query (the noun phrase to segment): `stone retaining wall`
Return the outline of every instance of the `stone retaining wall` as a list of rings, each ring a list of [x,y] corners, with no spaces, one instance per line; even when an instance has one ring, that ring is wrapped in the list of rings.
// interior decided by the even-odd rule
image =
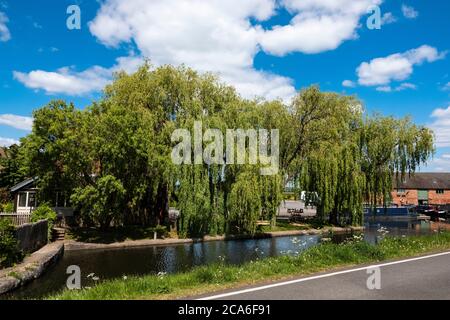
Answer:
[[[48,220],[42,220],[35,223],[25,224],[20,226],[16,228],[16,237],[18,241],[20,249],[25,253],[31,253],[37,251],[48,243]]]
[[[0,270],[0,301],[1,299],[1,295],[7,293],[28,283],[33,280],[38,278],[52,265],[63,255],[64,249],[64,244],[62,241],[52,243],[45,246],[28,257],[19,265],[6,269]]]

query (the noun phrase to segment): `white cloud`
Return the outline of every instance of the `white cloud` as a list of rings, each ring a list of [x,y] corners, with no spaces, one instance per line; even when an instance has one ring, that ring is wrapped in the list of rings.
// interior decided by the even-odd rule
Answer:
[[[358,30],[360,18],[368,12],[368,9],[375,5],[380,5],[383,0],[362,0],[358,1],[350,0],[282,0],[281,3],[294,16],[289,25],[280,26],[276,26],[262,34],[260,43],[264,51],[273,55],[282,56],[291,52],[301,52],[311,54],[329,50],[333,50],[340,46],[344,41],[354,39],[358,37],[356,30]]]
[[[381,87],[377,87],[376,90],[380,92],[392,92],[392,87],[390,86],[379,86]]]
[[[385,25],[394,23],[398,20],[397,19],[391,12],[385,12],[387,13],[383,14],[381,22],[382,22],[382,25]]]
[[[279,56],[294,52],[315,53],[335,49],[345,41],[357,38],[362,16],[367,14],[370,7],[381,4],[384,0],[226,0],[149,0],[103,0],[94,20],[88,24],[91,32],[103,45],[114,48],[131,44],[136,46],[141,56],[149,58],[154,65],[170,64],[175,65],[184,64],[202,72],[211,71],[220,75],[223,80],[236,87],[243,96],[250,98],[257,96],[269,98],[279,97],[287,101],[296,93],[292,79],[254,68],[254,58],[260,51]],[[48,92],[62,92],[79,95],[96,90],[103,86],[105,78],[103,74],[104,68],[93,67],[81,72],[70,69],[50,73],[40,70],[40,74],[18,74],[17,78],[32,88],[44,88]],[[289,24],[267,28],[261,23],[280,13],[283,7],[293,16]],[[393,18],[388,13],[385,17],[386,23]],[[39,81],[30,77],[38,77]]]
[[[425,62],[430,62],[430,63],[443,58],[446,53],[439,52],[436,48],[426,45],[421,46],[421,47],[407,51],[403,53],[398,53],[390,55],[386,57],[373,59],[369,62],[363,62],[357,69],[358,78],[358,83],[365,86],[382,85],[386,85],[393,81],[401,81],[409,78],[413,71],[413,67],[416,65],[420,65]]]
[[[450,172],[450,154],[441,154],[441,155],[431,160],[427,166],[426,171],[441,172]]]
[[[434,132],[436,136],[436,147],[450,147],[450,105],[447,109],[441,108],[435,109],[431,115],[434,120],[429,126]]]
[[[409,83],[403,83],[395,89],[398,91],[402,91],[403,90],[410,89],[414,90],[418,88],[417,87],[415,84]]]
[[[5,42],[11,39],[11,35],[9,30],[7,26],[7,24],[9,21],[9,20],[5,13],[1,12],[0,13],[0,40],[1,42]]]
[[[353,81],[349,80],[345,80],[342,82],[342,86],[352,88],[356,86],[356,85]]]
[[[19,141],[9,138],[0,137],[0,147],[8,147],[14,144],[19,144]]]
[[[410,83],[405,82],[407,83],[402,83],[398,86],[393,88],[394,87],[388,86],[381,86],[376,88],[377,91],[384,92],[398,92],[403,91],[409,89],[415,90],[418,87],[414,84]]]
[[[33,118],[29,117],[20,116],[11,114],[0,114],[0,125],[4,125],[12,127],[17,129],[29,131],[31,130],[33,122]]]
[[[220,75],[222,80],[234,86],[245,97],[251,98],[255,96],[270,98],[278,97],[287,100],[296,93],[291,79],[255,69],[253,63],[255,55],[260,51],[258,39],[263,35],[264,31],[257,21],[263,21],[275,14],[276,0],[230,0],[226,1],[220,0],[203,1],[199,0],[157,0],[153,1],[137,0],[124,1],[114,0],[107,0],[102,5],[95,19],[89,23],[90,32],[103,44],[110,47],[116,47],[123,43],[135,43],[142,55],[149,58],[154,65],[170,64],[175,65],[185,64],[201,72],[211,71]]]
[[[36,70],[26,73],[15,71],[13,73],[14,78],[29,88],[38,90],[39,88],[49,94],[58,94],[56,93],[78,96],[85,95],[92,92],[96,92],[101,90],[111,81],[113,72],[123,70],[129,73],[137,70],[138,66],[143,63],[143,59],[139,57],[130,56],[128,57],[121,57],[116,60],[116,65],[110,68],[106,68],[99,66],[94,66],[80,72],[75,71],[72,67],[64,67],[52,72],[40,70]]]
[[[445,91],[446,91],[450,90],[450,82],[449,82],[445,84],[442,89]]]
[[[413,7],[403,4],[401,8],[402,12],[404,16],[405,17],[409,19],[414,19],[418,17],[419,13],[419,12],[414,9]]]

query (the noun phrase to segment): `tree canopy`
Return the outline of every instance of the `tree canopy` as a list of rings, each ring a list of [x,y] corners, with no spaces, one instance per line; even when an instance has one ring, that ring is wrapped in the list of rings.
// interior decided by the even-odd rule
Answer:
[[[186,67],[163,66],[156,68],[146,64],[133,74],[118,73],[113,83],[105,88],[102,98],[83,111],[58,99],[35,111],[32,134],[22,139],[20,149],[20,168],[12,171],[31,176],[37,176],[42,199],[49,202],[55,191],[63,192],[81,214],[84,223],[103,226],[130,224],[167,224],[169,207],[177,207],[181,212],[179,224],[181,234],[192,235],[245,232],[255,233],[257,220],[261,219],[273,221],[283,196],[283,190],[287,181],[294,181],[297,189],[315,195],[320,219],[336,223],[362,224],[363,202],[387,202],[392,185],[392,175],[413,172],[433,154],[433,134],[426,128],[413,124],[409,118],[399,119],[377,115],[369,116],[364,113],[362,103],[355,97],[323,92],[315,85],[300,91],[289,106],[278,100],[268,101],[262,99],[248,100],[239,96],[233,87],[221,83],[214,75],[198,73]],[[201,121],[204,130],[211,128],[219,129],[224,135],[227,129],[279,129],[280,167],[276,175],[264,176],[260,174],[259,165],[241,164],[203,164],[176,165],[172,162],[171,153],[174,146],[171,136],[175,129],[187,129],[192,135],[195,121]]]

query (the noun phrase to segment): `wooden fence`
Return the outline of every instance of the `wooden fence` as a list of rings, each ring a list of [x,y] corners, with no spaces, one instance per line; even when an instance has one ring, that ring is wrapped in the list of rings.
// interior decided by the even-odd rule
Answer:
[[[31,214],[27,214],[9,213],[0,213],[0,219],[9,219],[12,223],[12,224],[16,226],[20,226],[31,222]]]

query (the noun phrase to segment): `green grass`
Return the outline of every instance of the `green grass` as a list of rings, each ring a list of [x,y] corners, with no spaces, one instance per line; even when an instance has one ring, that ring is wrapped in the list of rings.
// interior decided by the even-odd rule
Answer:
[[[445,232],[427,236],[396,238],[387,237],[377,245],[373,245],[357,240],[340,244],[328,243],[313,247],[294,257],[290,256],[283,256],[258,260],[239,266],[233,266],[220,264],[198,267],[189,272],[163,276],[156,276],[130,277],[126,280],[120,279],[101,282],[93,288],[74,291],[66,290],[48,299],[86,299],[90,300],[117,299],[168,299],[193,295],[270,280],[277,280],[297,275],[304,275],[345,266],[376,262],[396,258],[419,255],[430,252],[450,249],[450,232]]]
[[[285,222],[277,222],[275,226],[260,226],[257,231],[260,232],[273,232],[282,231],[303,230],[307,230],[312,228],[310,226],[306,224],[302,225],[292,225],[291,223]]]

